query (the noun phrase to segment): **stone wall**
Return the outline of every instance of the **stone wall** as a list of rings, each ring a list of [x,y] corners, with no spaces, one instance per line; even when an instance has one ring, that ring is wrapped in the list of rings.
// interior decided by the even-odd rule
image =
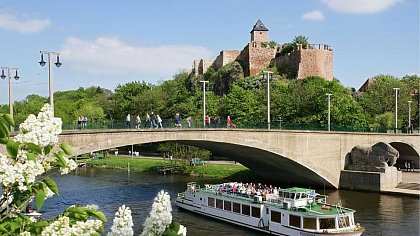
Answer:
[[[308,76],[319,76],[324,78],[329,81],[333,81],[333,52],[331,48],[327,45],[319,44],[311,45],[310,48],[304,49],[300,46],[295,48],[296,49],[287,55],[279,56],[274,59],[278,70],[280,74],[286,74],[290,78],[303,79]]]
[[[304,49],[300,51],[300,61],[298,74],[296,79],[302,79],[308,76],[320,76],[324,78],[328,81],[333,81],[333,54],[332,50],[314,49]]]
[[[261,46],[261,43],[257,42],[253,42],[249,43],[247,48],[249,57],[248,63],[249,67],[248,71],[244,71],[245,76],[248,76],[257,74],[263,70],[264,69],[268,67],[271,61],[275,56],[277,50],[276,48],[264,47]]]
[[[214,61],[212,67],[216,70],[218,70],[227,64],[228,64],[236,60],[240,54],[242,52],[239,50],[224,50],[220,52],[220,53]]]
[[[254,31],[252,32],[251,33],[251,42],[255,41],[256,42],[268,42],[268,31]]]
[[[198,73],[201,75],[203,75],[207,70],[213,63],[213,60],[205,60],[204,59],[200,60],[200,61]]]

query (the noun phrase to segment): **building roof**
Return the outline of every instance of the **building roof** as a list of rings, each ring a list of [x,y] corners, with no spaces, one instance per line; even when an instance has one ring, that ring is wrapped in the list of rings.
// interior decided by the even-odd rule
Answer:
[[[258,19],[251,32],[252,33],[254,31],[269,31],[261,21],[262,20]]]

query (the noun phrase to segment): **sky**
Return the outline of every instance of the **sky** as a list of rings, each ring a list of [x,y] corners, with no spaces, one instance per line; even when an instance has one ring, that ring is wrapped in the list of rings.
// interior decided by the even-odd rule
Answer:
[[[13,100],[22,100],[31,93],[48,97],[48,66],[39,66],[40,50],[60,52],[61,68],[53,67],[53,81],[54,91],[72,90],[81,87],[98,86],[113,90],[118,85],[133,81],[144,81],[155,84],[162,81],[172,79],[173,75],[181,71],[191,70],[194,59],[214,59],[221,50],[241,50],[250,40],[250,31],[259,18],[269,30],[269,39],[281,44],[292,41],[295,36],[303,35],[308,37],[310,43],[329,44],[334,50],[334,75],[344,86],[358,88],[370,77],[380,74],[388,74],[400,77],[409,74],[419,74],[419,0],[261,0],[257,1],[245,0],[165,0],[142,1],[138,0],[110,1],[97,0],[0,0],[0,67],[17,67],[20,80],[12,80]],[[0,104],[8,104],[8,79],[0,80]]]

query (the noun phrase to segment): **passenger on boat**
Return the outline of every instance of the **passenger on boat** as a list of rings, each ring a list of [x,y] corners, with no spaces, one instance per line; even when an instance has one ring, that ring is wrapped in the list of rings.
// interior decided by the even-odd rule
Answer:
[[[29,204],[29,206],[28,204],[25,210],[25,213],[33,213],[34,212],[34,208],[33,210],[32,205]]]

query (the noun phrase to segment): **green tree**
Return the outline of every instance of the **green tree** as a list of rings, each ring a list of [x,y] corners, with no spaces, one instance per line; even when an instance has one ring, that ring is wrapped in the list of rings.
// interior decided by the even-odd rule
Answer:
[[[293,39],[292,44],[297,45],[297,44],[301,44],[303,48],[307,48],[308,46],[308,37],[302,35],[298,35],[300,36],[297,36]]]

